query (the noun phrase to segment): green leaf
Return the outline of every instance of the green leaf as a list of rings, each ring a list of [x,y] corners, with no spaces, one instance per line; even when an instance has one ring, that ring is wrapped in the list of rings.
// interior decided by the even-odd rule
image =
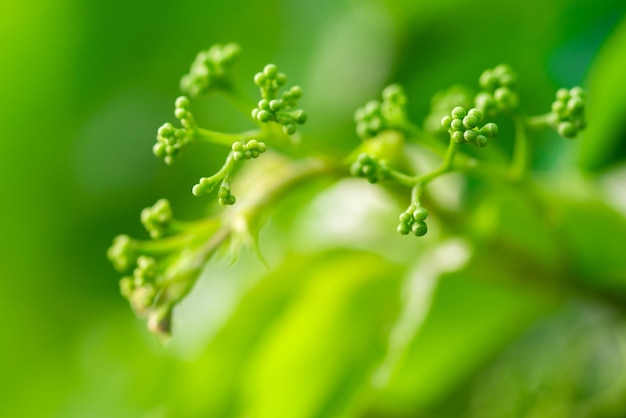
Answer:
[[[515,284],[515,280],[524,280],[517,271],[504,268],[488,253],[479,253],[463,268],[456,272],[441,276],[431,304],[430,311],[407,349],[404,361],[396,369],[387,387],[383,389],[373,409],[377,412],[386,411],[381,415],[415,416],[418,411],[423,411],[444,400],[457,390],[505,346],[551,306],[550,300],[520,284]]]
[[[203,356],[181,380],[185,383],[180,405],[174,406],[178,416],[238,416],[271,417],[284,416],[287,411],[290,418],[317,416],[337,416],[359,403],[358,397],[367,392],[360,390],[368,387],[368,376],[384,354],[387,341],[387,333],[398,312],[402,269],[377,256],[367,253],[342,251],[307,258],[295,256],[289,258],[281,268],[264,279],[245,296],[238,309],[207,349]]]
[[[626,19],[622,19],[621,23],[616,27],[613,33],[607,40],[594,62],[588,81],[588,127],[584,135],[579,152],[579,164],[581,168],[590,171],[597,171],[611,164],[623,159],[626,155],[626,146],[623,138],[626,133],[626,124],[623,119],[626,112],[626,84],[623,79],[626,72]]]
[[[561,207],[558,223],[558,232],[562,237],[562,244],[567,255],[571,278],[580,280],[589,285],[622,289],[626,289],[626,218],[602,201],[596,200],[584,200],[560,199]]]

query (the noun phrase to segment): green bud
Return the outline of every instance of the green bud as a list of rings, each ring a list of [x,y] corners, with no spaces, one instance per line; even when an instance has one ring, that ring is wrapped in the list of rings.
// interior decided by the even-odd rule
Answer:
[[[494,123],[486,123],[479,131],[479,133],[487,137],[488,138],[494,138],[497,136],[498,132],[498,126]]]
[[[262,87],[265,83],[267,79],[267,78],[264,73],[260,72],[259,72],[255,74],[254,78],[254,82],[258,87]]]
[[[271,109],[273,111],[278,111],[283,107],[283,103],[282,100],[274,99],[269,102],[269,109]]]
[[[277,67],[275,64],[268,64],[264,67],[263,72],[263,73],[266,77],[271,78],[277,77],[276,76],[278,72]]]
[[[271,120],[271,114],[266,110],[262,110],[257,113],[257,120],[260,122],[265,123]]]
[[[295,116],[295,121],[299,124],[305,124],[307,120],[307,113],[303,110],[297,110]]]
[[[453,119],[451,122],[451,129],[454,131],[459,131],[463,130],[463,123],[461,119]]]
[[[560,88],[556,93],[556,98],[559,100],[565,101],[569,100],[570,96],[570,92],[568,89],[564,88]]]
[[[558,124],[557,130],[560,136],[561,136],[565,138],[574,138],[577,134],[577,130],[575,126],[572,122],[566,121]]]
[[[451,114],[454,119],[462,119],[466,116],[466,112],[464,108],[459,106],[460,107],[456,107],[452,110]]]
[[[420,237],[418,236],[423,236],[427,233],[428,229],[426,223],[422,222],[416,222],[411,226],[411,231],[415,236]]]
[[[476,127],[478,123],[478,119],[474,116],[473,115],[469,115],[463,118],[463,124],[466,128],[471,129],[475,128]]]
[[[463,134],[463,138],[465,142],[472,143],[474,143],[478,134],[473,130],[466,130]]]
[[[447,129],[451,127],[452,117],[448,115],[447,115],[443,117],[441,121],[441,124],[443,128]]]
[[[292,99],[296,99],[296,100],[302,97],[303,92],[301,87],[299,86],[292,86],[289,92]]]
[[[457,143],[463,143],[464,141],[464,133],[461,131],[454,131],[451,135],[452,140],[453,140]]]
[[[295,134],[296,129],[294,124],[285,124],[284,126],[283,124],[283,129],[284,133],[288,135],[292,135]]]
[[[185,96],[181,96],[176,99],[175,103],[175,107],[178,109],[184,109],[189,110],[190,108],[190,103],[189,99]]]
[[[422,222],[427,218],[428,214],[428,213],[427,209],[421,206],[420,206],[412,213],[412,217],[418,222]]]
[[[488,138],[483,135],[477,135],[475,139],[475,144],[480,147],[482,147],[486,146],[488,141],[487,139]]]

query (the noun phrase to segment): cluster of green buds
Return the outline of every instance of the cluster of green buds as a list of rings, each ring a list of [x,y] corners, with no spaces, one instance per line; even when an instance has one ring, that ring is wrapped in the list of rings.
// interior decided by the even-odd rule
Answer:
[[[262,98],[258,103],[257,107],[252,110],[252,118],[262,123],[275,122],[281,125],[284,133],[288,135],[293,135],[296,131],[296,124],[303,125],[307,120],[307,115],[305,111],[297,108],[298,104],[298,100],[302,97],[302,89],[298,86],[293,86],[289,89],[285,91],[279,96],[279,91],[287,83],[287,76],[278,70],[275,64],[269,64],[264,67],[263,71],[256,74],[254,78],[255,84],[259,87]]]
[[[145,208],[141,214],[141,221],[152,239],[143,241],[126,235],[117,236],[106,254],[116,270],[124,275],[120,281],[120,292],[128,301],[138,316],[147,320],[149,329],[156,334],[163,335],[169,334],[171,325],[171,314],[174,306],[190,289],[191,283],[186,281],[190,274],[197,274],[202,265],[189,256],[192,248],[201,248],[206,238],[216,230],[218,224],[212,219],[200,223],[184,222],[173,219],[170,203],[165,199],[160,199],[151,207]]]
[[[171,310],[173,302],[167,298],[158,282],[159,278],[159,268],[157,260],[153,257],[146,254],[141,242],[131,238],[127,235],[119,235],[115,239],[107,254],[109,259],[120,273],[125,273],[131,271],[131,275],[126,275],[120,279],[120,292],[129,302],[134,311],[139,317],[147,319],[150,330],[157,334],[165,335],[169,334],[171,325]]]
[[[492,69],[485,70],[481,75],[479,79],[480,86],[483,90],[475,96],[475,107],[485,114],[492,116],[498,112],[509,112],[514,110],[518,107],[519,97],[517,93],[513,88],[517,80],[517,76],[509,66],[505,64],[501,64]]]
[[[585,112],[585,95],[583,89],[579,87],[575,87],[569,90],[565,88],[559,89],[556,94],[556,99],[552,105],[552,113],[554,120],[552,124],[556,129],[560,136],[567,138],[572,138],[576,137],[578,133],[586,127]]]
[[[350,172],[352,176],[365,178],[369,182],[373,184],[388,178],[389,172],[389,168],[386,162],[378,159],[366,153],[361,153],[351,165]]]
[[[230,43],[225,45],[215,45],[205,51],[200,52],[192,64],[189,73],[182,77],[180,85],[182,91],[194,98],[206,93],[213,89],[231,89],[231,81],[230,72],[231,68],[238,58],[241,49],[239,45],[234,43]]]
[[[411,204],[399,217],[399,222],[397,229],[398,232],[403,235],[407,235],[410,233],[417,237],[426,235],[428,229],[425,220],[428,215],[428,211],[423,207],[417,204]]]
[[[450,115],[444,116],[441,122],[442,126],[447,129],[453,141],[460,144],[466,143],[475,145],[483,148],[487,143],[489,138],[494,138],[498,132],[498,126],[494,123],[487,123],[480,127],[478,126],[482,123],[483,113],[474,107],[467,112],[464,108],[459,106],[453,109]]]
[[[220,205],[232,205],[236,203],[236,198],[231,191],[231,183],[234,172],[238,165],[246,160],[257,158],[268,149],[265,143],[255,139],[251,139],[246,141],[242,140],[233,143],[229,154],[224,165],[217,173],[210,177],[204,177],[193,187],[192,192],[195,196],[199,196],[210,193],[219,183],[218,198]]]
[[[166,199],[160,199],[151,207],[145,208],[141,213],[141,222],[152,238],[158,238],[163,236],[168,230],[172,221],[173,216],[170,202]]]
[[[236,161],[240,161],[258,158],[260,154],[264,153],[267,149],[267,148],[264,142],[260,142],[254,139],[252,139],[246,142],[240,141],[233,143],[232,148],[231,146],[233,158]]]
[[[157,141],[153,147],[153,153],[158,157],[163,158],[166,164],[171,165],[180,155],[182,151],[193,139],[197,127],[190,109],[190,103],[188,97],[181,96],[176,99],[174,116],[180,121],[182,128],[176,128],[169,122],[162,125],[157,132]]]
[[[406,108],[407,98],[401,86],[396,83],[385,88],[382,92],[382,101],[376,100],[372,100],[366,103],[364,107],[360,108],[355,112],[354,119],[356,123],[356,131],[358,136],[364,140],[377,136],[382,130],[401,128],[406,120]]]

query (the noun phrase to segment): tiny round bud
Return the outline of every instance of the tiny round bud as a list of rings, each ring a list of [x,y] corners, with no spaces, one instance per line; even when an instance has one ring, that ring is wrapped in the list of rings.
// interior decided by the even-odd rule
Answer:
[[[473,108],[468,111],[468,116],[471,116],[477,119],[477,120],[479,123],[482,119],[482,115],[481,111],[475,108]]]
[[[175,107],[178,108],[185,109],[189,109],[190,107],[190,103],[189,99],[185,96],[181,96],[177,98],[175,102]]]
[[[280,86],[284,85],[287,81],[287,76],[283,73],[278,73],[275,78],[276,83],[279,87]]]
[[[584,106],[584,102],[583,99],[578,96],[574,96],[568,100],[567,105],[568,110],[572,113],[579,113],[583,110]]]
[[[283,101],[278,99],[274,99],[269,102],[269,108],[273,111],[279,111],[283,106]]]
[[[251,113],[251,115],[253,119],[257,119],[258,112],[261,110],[257,108],[254,108]]]
[[[470,143],[474,143],[478,135],[476,131],[472,130],[466,130],[463,134],[464,141]]]
[[[584,99],[585,95],[584,90],[580,87],[578,86],[571,88],[569,92],[572,97],[578,97],[582,99]]]
[[[277,74],[278,71],[276,65],[274,64],[267,64],[264,68],[263,70],[263,74],[270,78],[274,78]]]
[[[456,107],[452,110],[451,114],[454,119],[461,119],[465,117],[466,116],[466,112],[464,108],[459,106],[457,107]]]
[[[478,122],[478,120],[475,116],[471,115],[469,115],[463,118],[463,124],[466,128],[471,129],[472,129],[477,126]]]
[[[158,157],[162,157],[166,154],[165,149],[166,145],[165,144],[161,142],[156,142],[158,143],[155,143],[152,149],[153,150],[153,154]]]
[[[174,113],[176,118],[180,120],[188,118],[187,117],[189,112],[187,110],[180,108],[176,108]]]
[[[265,99],[261,99],[258,103],[258,108],[262,110],[270,110],[270,103],[269,101]]]
[[[552,103],[551,108],[553,113],[557,114],[559,116],[564,116],[564,114],[566,109],[566,105],[565,101],[557,100]]]
[[[446,128],[446,129],[450,128],[452,120],[453,120],[451,116],[447,115],[442,118],[441,123],[442,127]]]
[[[254,83],[259,87],[260,87],[265,83],[267,78],[266,77],[263,72],[258,72],[260,73],[256,73],[254,77]]]
[[[416,236],[424,236],[427,232],[428,229],[426,223],[422,222],[416,222],[412,225],[411,230],[411,232]]]
[[[399,215],[399,221],[402,223],[406,223],[410,221],[411,219],[411,214],[408,212],[403,212],[403,213]]]
[[[486,136],[482,135],[477,135],[475,139],[475,144],[480,147],[483,147],[487,145],[488,140]]]
[[[291,98],[296,99],[298,99],[302,97],[303,92],[301,87],[296,85],[297,86],[292,86],[290,90],[290,94]]]
[[[428,216],[428,212],[426,208],[419,206],[413,213],[412,215],[416,222],[423,222],[427,217]]]
[[[376,118],[372,118],[369,122],[368,127],[371,132],[378,132],[381,128],[382,130],[383,123],[382,119],[378,117],[374,117]]]
[[[570,91],[565,88],[561,88],[557,90],[556,94],[556,98],[560,100],[567,101],[570,97]]]
[[[308,116],[306,112],[302,110],[299,110],[296,114],[295,119],[298,124],[305,124],[307,120]]]
[[[259,146],[259,142],[257,140],[253,139],[250,140],[245,144],[246,148],[251,149],[249,150],[255,149]]]
[[[370,116],[380,111],[380,102],[379,102],[375,100],[372,100],[367,102],[364,108],[364,111],[366,115]]]
[[[397,231],[401,234],[404,235],[408,235],[410,231],[410,228],[408,224],[404,223],[400,223],[397,227]]]
[[[258,121],[263,123],[268,122],[271,118],[271,114],[266,110],[260,110],[257,114],[257,119]]]
[[[459,131],[456,131],[452,133],[451,138],[457,143],[463,143],[464,141],[464,136],[463,132]]]
[[[488,90],[493,90],[495,86],[495,78],[491,70],[485,70],[481,75],[479,79],[479,84],[483,89]]]
[[[461,131],[463,128],[463,123],[461,119],[453,119],[451,123],[451,129],[455,131]]]
[[[294,134],[296,130],[295,125],[291,124],[286,124],[284,125],[283,126],[283,132],[288,135],[292,135]]]
[[[560,136],[561,136],[565,138],[573,138],[577,135],[577,130],[575,126],[572,122],[566,121],[558,124],[557,130]]]

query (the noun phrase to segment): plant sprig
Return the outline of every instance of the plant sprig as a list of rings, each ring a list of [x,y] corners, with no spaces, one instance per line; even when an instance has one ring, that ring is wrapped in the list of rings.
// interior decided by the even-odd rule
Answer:
[[[117,236],[107,254],[114,267],[124,275],[120,282],[120,290],[138,315],[146,319],[151,330],[160,335],[170,334],[173,308],[192,288],[203,266],[224,242],[245,243],[258,250],[256,238],[263,219],[282,197],[305,182],[320,176],[340,178],[350,175],[363,178],[373,184],[395,183],[409,190],[408,206],[398,217],[397,231],[403,235],[425,236],[429,229],[426,221],[430,214],[424,196],[433,181],[451,172],[461,172],[492,183],[494,178],[511,184],[523,182],[528,176],[532,134],[537,128],[552,128],[565,138],[572,138],[585,128],[585,95],[580,87],[559,90],[548,114],[527,117],[516,89],[518,77],[508,65],[499,65],[482,73],[478,79],[479,90],[473,97],[464,89],[455,88],[437,96],[427,120],[439,119],[438,127],[428,122],[426,132],[410,120],[407,112],[408,98],[401,85],[393,84],[383,89],[380,100],[371,100],[355,112],[356,134],[362,142],[347,159],[319,153],[297,158],[285,155],[295,143],[296,127],[308,121],[307,113],[298,106],[303,94],[301,86],[286,87],[287,77],[273,64],[268,64],[252,78],[259,90],[261,100],[246,107],[231,73],[242,48],[235,44],[215,46],[200,53],[180,83],[185,95],[176,99],[174,114],[180,126],[167,122],[159,128],[153,152],[169,165],[180,159],[186,149],[200,143],[210,143],[228,147],[224,164],[211,175],[199,179],[191,192],[196,196],[208,195],[217,189],[217,202],[226,209],[196,221],[183,221],[175,218],[169,201],[161,199],[141,212],[141,220],[150,238],[143,241],[124,235]],[[191,99],[213,92],[225,93],[250,121],[251,127],[235,133],[215,131],[198,126],[191,109]],[[431,170],[415,170],[411,148],[429,150],[441,159]],[[512,155],[504,157],[484,148],[502,136],[514,140]],[[494,117],[509,117],[513,122],[515,132],[501,132]],[[237,172],[250,171],[247,188],[237,181]],[[233,193],[233,187],[241,187],[243,194],[240,200]],[[249,167],[247,161],[260,159]],[[466,152],[473,146],[477,152]]]

